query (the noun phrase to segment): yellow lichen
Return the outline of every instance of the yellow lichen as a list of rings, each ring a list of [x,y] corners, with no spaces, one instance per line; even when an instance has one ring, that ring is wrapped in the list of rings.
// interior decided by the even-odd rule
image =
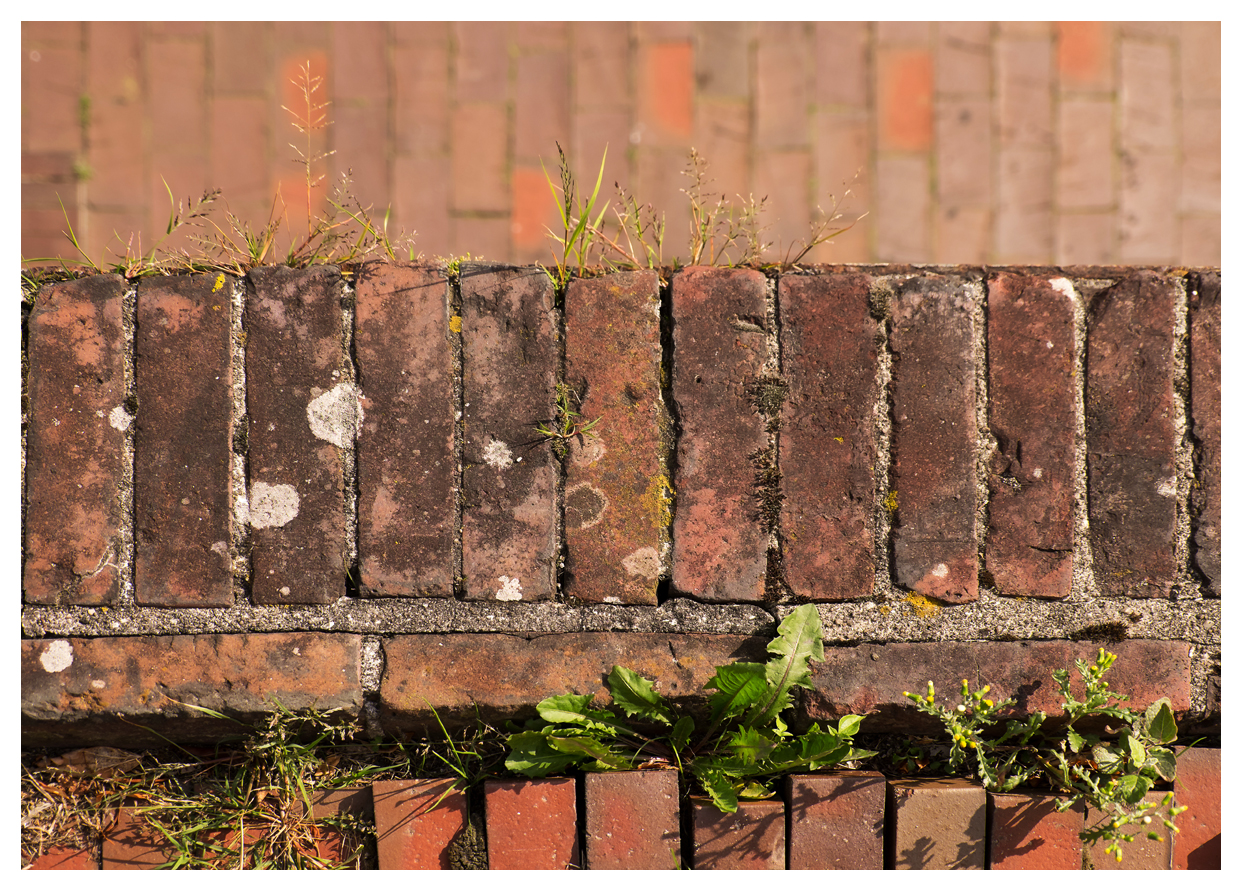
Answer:
[[[667,476],[663,474],[656,474],[651,479],[640,501],[643,509],[643,514],[650,517],[654,528],[659,529],[667,527],[671,522],[671,505],[675,493]]]
[[[462,317],[456,315],[452,315],[449,321],[449,329],[455,333],[460,333],[462,330]]]
[[[929,618],[936,615],[942,608],[939,604],[915,592],[910,592],[905,599],[910,605],[913,612],[920,618]]]
[[[898,508],[898,496],[896,490],[890,490],[882,503],[885,510],[890,513],[895,512]]]

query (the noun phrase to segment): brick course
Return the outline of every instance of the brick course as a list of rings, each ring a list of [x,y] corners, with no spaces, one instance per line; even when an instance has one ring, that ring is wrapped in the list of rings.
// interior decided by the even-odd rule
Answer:
[[[828,869],[875,870],[884,868],[884,845],[886,780],[882,774],[872,771],[855,771],[822,775],[790,776],[785,780],[789,811],[789,869]]]
[[[681,868],[684,857],[679,819],[678,776],[675,771],[649,770],[612,773],[589,773],[585,775],[586,829],[586,863],[588,869],[637,869],[660,870]]]

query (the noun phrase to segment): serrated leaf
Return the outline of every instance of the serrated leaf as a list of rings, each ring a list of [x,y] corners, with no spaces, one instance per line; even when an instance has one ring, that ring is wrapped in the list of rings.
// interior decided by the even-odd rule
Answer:
[[[1118,785],[1119,794],[1123,801],[1129,804],[1137,804],[1151,788],[1151,779],[1135,774],[1129,774],[1120,778]]]
[[[1083,737],[1071,728],[1067,728],[1067,740],[1071,751],[1075,753],[1079,753],[1086,741]]]
[[[511,750],[505,761],[506,767],[513,772],[532,777],[540,777],[563,771],[580,760],[576,755],[564,753],[553,748],[544,734],[537,731],[526,731],[509,736],[508,744]]]
[[[672,715],[667,704],[655,690],[653,683],[625,667],[616,665],[608,676],[607,683],[615,704],[624,711],[627,716],[653,720],[666,724],[673,724]]]
[[[753,765],[766,760],[776,747],[776,743],[756,728],[743,727],[728,736],[725,741],[725,746],[740,763],[747,765]]]
[[[804,604],[796,609],[779,624],[777,637],[767,646],[768,652],[780,658],[770,659],[765,668],[765,678],[768,688],[763,697],[745,716],[744,723],[750,726],[763,726],[772,722],[791,702],[791,691],[794,686],[811,687],[809,660],[823,661],[822,626],[817,609],[813,604]]]
[[[1147,737],[1154,742],[1163,745],[1173,743],[1177,737],[1177,728],[1169,699],[1162,698],[1149,706],[1144,715],[1144,721]]]
[[[718,809],[725,813],[735,813],[738,805],[737,791],[734,782],[722,774],[715,771],[706,770],[701,772],[695,771],[698,779],[704,790]]]
[[[632,762],[628,759],[612,750],[608,745],[597,739],[587,736],[548,736],[548,744],[557,751],[574,757],[579,760],[591,758],[605,768],[615,770],[624,770],[632,768]]]
[[[760,701],[767,689],[765,665],[755,663],[739,662],[718,667],[715,674],[704,685],[705,689],[714,689],[718,691],[708,699],[711,710],[711,720],[714,724],[726,718],[740,715]]]
[[[535,707],[541,717],[550,724],[573,724],[607,732],[629,731],[611,712],[587,707],[593,699],[593,694],[580,695],[565,694],[544,699]]]
[[[692,718],[688,716],[683,716],[678,720],[669,736],[670,745],[675,751],[679,751],[687,745],[690,737],[694,730],[694,722]]]

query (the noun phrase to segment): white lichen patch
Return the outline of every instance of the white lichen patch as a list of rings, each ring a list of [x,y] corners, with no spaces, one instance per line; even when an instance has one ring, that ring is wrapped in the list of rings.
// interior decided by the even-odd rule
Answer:
[[[483,453],[483,459],[491,467],[502,470],[508,468],[514,463],[512,453],[507,444],[499,440],[492,439],[485,447]]]
[[[1175,497],[1177,494],[1177,478],[1169,478],[1160,481],[1157,487],[1157,493],[1164,497]]]
[[[119,431],[124,432],[128,430],[134,418],[121,404],[112,409],[109,415],[109,422],[111,426]]]
[[[637,576],[650,580],[658,579],[660,568],[659,554],[654,547],[644,547],[638,549],[630,554],[621,561],[623,567],[630,575]]]
[[[1061,293],[1073,301],[1078,299],[1073,284],[1067,279],[1063,277],[1049,279],[1049,285],[1055,290]]]
[[[343,382],[313,399],[307,406],[307,416],[310,429],[316,437],[342,448],[347,448],[360,433],[364,417],[361,401],[361,393],[352,383]]]
[[[501,583],[501,587],[494,595],[497,600],[506,601],[520,601],[523,596],[519,577],[510,578],[507,576],[500,576],[497,580]]]
[[[945,563],[938,563],[931,571],[931,575],[937,578],[943,578],[947,576],[949,569]]]
[[[44,670],[49,673],[58,673],[70,667],[73,662],[73,647],[67,640],[57,640],[51,642],[40,657],[40,662]]]
[[[300,501],[297,491],[293,486],[285,484],[272,485],[262,482],[257,482],[252,486],[249,499],[249,521],[252,528],[267,528],[284,526],[298,515]]]

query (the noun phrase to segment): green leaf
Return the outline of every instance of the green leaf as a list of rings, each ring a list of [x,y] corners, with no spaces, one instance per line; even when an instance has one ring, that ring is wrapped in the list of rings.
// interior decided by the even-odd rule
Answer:
[[[732,734],[725,741],[725,745],[742,764],[753,765],[765,761],[776,747],[776,743],[756,728],[742,727]]]
[[[1101,770],[1106,773],[1115,773],[1121,766],[1123,754],[1118,747],[1101,744],[1092,747],[1092,757]]]
[[[679,751],[687,745],[695,726],[692,718],[688,716],[683,716],[676,723],[669,737],[669,742],[674,751]]]
[[[1146,748],[1135,738],[1127,735],[1125,741],[1128,747],[1128,753],[1133,764],[1141,766],[1146,762],[1147,756]]]
[[[750,800],[764,800],[774,797],[775,792],[759,782],[752,781],[744,785],[737,793],[739,798]]]
[[[507,768],[513,772],[532,777],[541,777],[563,771],[580,760],[577,754],[562,752],[552,747],[546,735],[537,731],[526,731],[509,736],[508,743],[511,750],[505,762]]]
[[[638,717],[667,724],[673,724],[672,715],[667,704],[655,690],[651,682],[628,669],[618,665],[614,667],[607,680],[608,686],[615,704],[623,710],[628,717]]]
[[[1137,804],[1151,788],[1152,782],[1146,777],[1135,774],[1128,774],[1120,778],[1118,784],[1119,794],[1123,801],[1129,804]]]
[[[845,738],[852,738],[858,730],[863,720],[864,716],[856,715],[846,715],[839,720],[836,733],[838,737]]]
[[[608,745],[597,739],[587,736],[548,736],[548,744],[557,751],[569,755],[574,755],[578,760],[593,759],[606,769],[619,770],[631,769],[633,765],[630,760],[612,750]]]
[[[738,801],[737,791],[735,783],[721,773],[713,770],[705,770],[701,772],[696,771],[697,778],[716,807],[724,813],[733,813],[737,811]]]
[[[593,698],[592,694],[581,695],[566,694],[547,698],[535,706],[539,714],[548,723],[574,724],[592,729],[611,733],[617,731],[630,732],[611,712],[587,708]]]
[[[712,723],[741,714],[759,702],[767,688],[764,664],[739,662],[718,667],[715,675],[704,684],[705,689],[715,689],[719,691],[710,697],[709,702]]]
[[[1158,744],[1165,745],[1175,742],[1177,735],[1177,728],[1169,699],[1162,698],[1149,706],[1145,713],[1143,721],[1147,738]]]
[[[1176,756],[1167,749],[1159,748],[1149,749],[1149,763],[1163,780],[1171,782],[1176,779]]]
[[[770,660],[766,665],[765,676],[768,688],[763,699],[748,712],[743,720],[749,726],[763,726],[774,720],[791,702],[791,690],[794,685],[811,688],[809,660],[823,661],[822,627],[817,608],[812,604],[804,604],[793,611],[778,627],[778,636],[767,647],[768,652],[780,658]]]
[[[1067,728],[1067,738],[1071,751],[1075,753],[1079,753],[1081,749],[1086,742],[1083,737],[1071,728]]]

